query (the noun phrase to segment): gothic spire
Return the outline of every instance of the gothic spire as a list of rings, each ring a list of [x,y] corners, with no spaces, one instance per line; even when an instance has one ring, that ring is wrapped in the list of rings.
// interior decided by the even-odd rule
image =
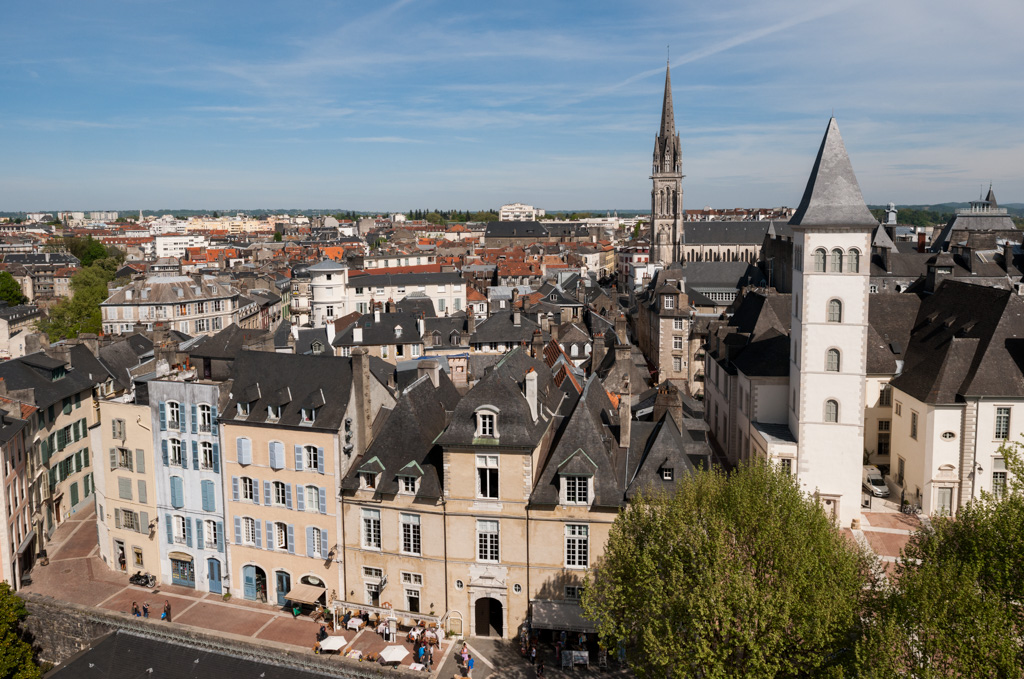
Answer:
[[[667,140],[675,137],[674,112],[672,96],[669,62],[666,62],[666,75],[662,114],[661,119],[660,134],[661,140]]]

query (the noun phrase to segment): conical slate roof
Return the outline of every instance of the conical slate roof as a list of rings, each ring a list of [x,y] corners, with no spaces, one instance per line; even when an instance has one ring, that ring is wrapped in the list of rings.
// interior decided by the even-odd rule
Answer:
[[[675,136],[674,115],[669,64],[666,64],[666,75],[664,96],[660,130],[660,137],[663,139],[669,139]]]
[[[989,205],[990,209],[994,209],[998,208],[998,204],[996,200],[992,186],[990,184],[990,188],[985,200]]]
[[[865,204],[835,119],[831,117],[800,204],[789,224],[795,226],[875,227],[878,223]]]
[[[654,172],[678,172],[681,165],[681,146],[679,138],[675,131],[674,114],[671,86],[670,69],[667,63],[664,96],[660,130],[655,142],[653,157]]]

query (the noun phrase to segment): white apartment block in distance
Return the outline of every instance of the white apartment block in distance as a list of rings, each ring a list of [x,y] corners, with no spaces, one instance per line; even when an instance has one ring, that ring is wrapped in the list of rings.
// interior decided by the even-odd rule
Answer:
[[[167,328],[192,335],[213,334],[238,321],[239,311],[239,291],[229,285],[211,276],[154,275],[130,283],[120,288],[101,304],[103,333],[117,334],[131,331],[137,322],[151,330],[156,322],[164,323]]]
[[[539,218],[545,216],[545,210],[520,203],[514,203],[501,206],[499,214],[499,221],[535,221]]]
[[[155,245],[155,253],[157,258],[172,257],[182,258],[186,253],[187,248],[194,247],[207,247],[209,244],[209,240],[205,235],[193,233],[187,234],[172,233],[168,234],[157,235],[154,237]]]

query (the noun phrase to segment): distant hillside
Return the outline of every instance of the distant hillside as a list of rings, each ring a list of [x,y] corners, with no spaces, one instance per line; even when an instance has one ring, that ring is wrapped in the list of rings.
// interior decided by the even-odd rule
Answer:
[[[971,207],[967,202],[955,203],[947,203],[931,205],[897,205],[898,213],[898,222],[903,225],[922,226],[926,227],[939,225],[947,223],[953,216],[956,210]],[[1012,203],[999,206],[1006,209],[1018,228],[1024,229],[1024,204],[1018,203]],[[885,218],[885,206],[874,205],[869,207],[874,215],[882,222]]]

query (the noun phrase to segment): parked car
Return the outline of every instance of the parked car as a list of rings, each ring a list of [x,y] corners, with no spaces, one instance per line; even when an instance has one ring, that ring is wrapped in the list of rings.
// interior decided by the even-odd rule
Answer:
[[[863,467],[862,480],[862,485],[865,490],[876,497],[888,497],[890,493],[889,489],[881,473],[877,467],[873,465],[866,465]]]

